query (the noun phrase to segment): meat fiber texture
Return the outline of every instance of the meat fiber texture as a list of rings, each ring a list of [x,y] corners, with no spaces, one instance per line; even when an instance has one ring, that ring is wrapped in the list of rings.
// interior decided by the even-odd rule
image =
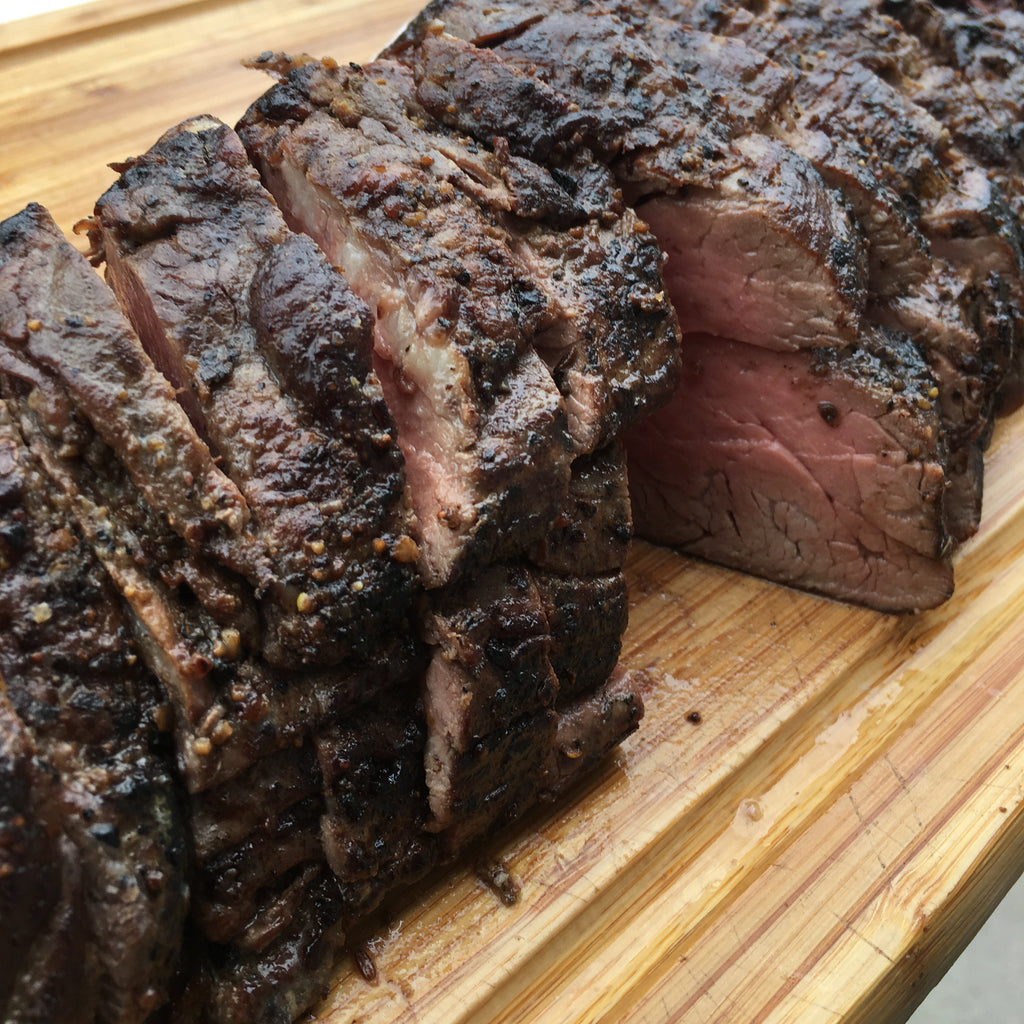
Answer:
[[[149,152],[120,166],[121,178],[98,202],[90,230],[93,260],[105,262],[110,291],[38,206],[0,224],[0,396],[0,496],[18,520],[61,517],[59,558],[104,595],[104,617],[89,620],[91,642],[136,671],[103,679],[121,730],[133,722],[164,759],[148,768],[135,733],[121,738],[134,766],[132,801],[91,799],[97,826],[81,835],[44,765],[50,728],[17,695],[42,686],[32,666],[49,627],[36,624],[0,664],[13,700],[1,703],[0,790],[18,887],[0,889],[16,931],[0,991],[10,1008],[63,998],[70,956],[80,992],[104,992],[119,1021],[144,1021],[155,1009],[174,1020],[244,1022],[292,1020],[320,997],[349,926],[482,833],[562,791],[635,728],[643,710],[634,682],[616,666],[627,609],[622,569],[632,529],[620,433],[670,394],[678,375],[678,331],[660,279],[660,251],[601,166],[587,160],[556,170],[477,145],[439,125],[415,157],[440,205],[435,223],[389,208],[390,227],[365,208],[389,197],[431,120],[419,107],[413,125],[406,72],[383,65],[372,76],[377,114],[395,111],[393,137],[382,138],[387,120],[363,121],[348,166],[387,153],[399,174],[366,174],[367,194],[355,204],[359,238],[345,249],[353,290],[308,236],[291,231],[229,127],[203,116],[168,131]],[[92,770],[89,723],[100,696],[92,677],[44,697],[60,708],[61,786]],[[12,587],[6,607],[50,609],[59,630],[82,587],[34,557],[13,569],[5,546],[0,581]],[[127,864],[149,881],[134,921],[89,894]],[[295,64],[322,89],[339,89],[336,66]],[[60,1019],[100,1019],[85,998]],[[11,526],[2,542],[24,547],[24,528]],[[105,853],[111,835],[123,838],[120,858]],[[375,270],[389,275],[387,288],[371,289]]]
[[[894,5],[908,32],[870,0],[836,0],[828,5],[758,0],[736,5],[690,0],[643,5],[552,0],[542,11],[514,0],[434,0],[387,51],[412,69],[418,97],[434,115],[481,139],[505,136],[513,153],[557,152],[566,160],[583,145],[606,161],[667,254],[665,280],[684,333],[684,378],[672,404],[627,432],[637,531],[644,537],[785,583],[891,612],[935,606],[951,593],[951,553],[976,530],[981,511],[983,457],[996,411],[1019,402],[1022,292],[1018,104],[1010,76],[1023,35],[1016,12],[950,11],[926,2]],[[895,462],[907,464],[898,502],[879,501]],[[714,381],[714,401],[697,399],[699,381]],[[757,387],[779,403],[758,413]],[[810,436],[795,436],[796,423],[815,424]],[[838,413],[814,422],[815,405]]]

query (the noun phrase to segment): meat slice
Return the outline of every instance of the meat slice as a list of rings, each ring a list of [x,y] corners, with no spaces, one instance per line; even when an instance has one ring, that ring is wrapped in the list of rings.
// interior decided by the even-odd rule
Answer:
[[[602,573],[576,574],[535,571],[534,579],[551,635],[549,658],[551,667],[557,680],[559,702],[563,704],[595,692],[607,682],[616,666],[628,620],[628,597],[625,578],[621,571],[610,570]]]
[[[159,519],[126,466],[80,412],[75,393],[64,382],[75,375],[61,363],[50,374],[44,361],[32,359],[32,348],[13,342],[0,351],[12,367],[10,396],[46,471],[64,493],[86,539],[128,603],[142,653],[160,679],[172,707],[179,768],[190,792],[200,791],[241,772],[262,757],[292,743],[324,720],[411,673],[416,655],[409,632],[399,629],[364,662],[291,672],[271,667],[260,659],[261,635],[252,591],[214,561],[197,552]],[[5,267],[32,308],[51,307],[46,289],[55,272],[34,278],[34,294],[15,259]],[[103,287],[85,261],[67,246],[42,244],[37,251],[48,251],[66,275],[83,275]],[[94,330],[120,330],[120,321],[99,302],[76,310],[94,323]],[[47,244],[56,229],[51,224],[41,239]]]
[[[788,63],[778,63],[740,38],[710,33],[659,15],[655,4],[640,6],[608,0],[601,6],[631,24],[652,48],[688,81],[696,83],[724,105],[746,133],[755,132],[773,136],[812,164],[827,185],[841,193],[867,240],[868,280],[872,293],[892,294],[920,280],[928,271],[927,247],[909,214],[903,199],[868,170],[859,148],[848,140],[836,147],[823,132],[810,128],[792,99],[800,74]]]
[[[619,570],[624,566],[632,535],[632,522],[623,451],[620,442],[616,441],[591,455],[578,457],[574,462],[571,481],[564,505],[545,537],[529,551],[529,560],[535,567],[567,575],[601,574]]]
[[[949,524],[958,540],[970,535],[977,526],[981,487],[979,451],[987,441],[997,394],[1009,406],[1020,389],[1016,350],[1020,341],[1021,261],[1018,230],[992,171],[975,165],[954,145],[950,129],[919,104],[916,81],[924,66],[919,44],[866,0],[837,0],[822,11],[805,4],[749,4],[727,16],[707,3],[680,5],[679,17],[734,34],[801,70],[794,91],[799,111],[797,135],[807,139],[809,132],[830,138],[836,150],[848,149],[887,190],[909,197],[907,206],[932,256],[927,273],[889,288],[877,287],[878,274],[872,276],[876,297],[870,315],[879,322],[907,328],[923,351],[939,388],[955,483],[949,497]],[[976,414],[971,421],[963,419],[969,407]]]
[[[682,329],[740,335],[752,343],[784,348],[808,344],[840,345],[852,342],[865,298],[864,244],[845,209],[806,160],[765,135],[732,133],[730,163],[708,180],[666,170],[680,154],[668,135],[657,153],[664,166],[644,176],[634,165],[628,172],[612,162],[632,198],[657,194],[657,206],[640,210],[644,218],[662,212],[663,230],[669,223],[677,267],[686,270],[694,282],[689,302],[677,293],[675,307]],[[522,81],[530,74],[580,107],[597,102],[588,90],[588,79],[563,78],[565,66],[540,33],[544,20],[486,51],[465,41],[427,33],[418,49],[394,50],[412,65],[418,80],[417,95],[432,114],[486,141],[503,128],[505,113],[492,97],[520,95]],[[629,81],[615,83],[623,90],[622,105],[641,104],[644,92],[668,66],[658,58],[655,71],[641,64]],[[491,8],[465,1],[445,10],[446,26],[461,24],[461,15],[491,16]],[[627,31],[619,19],[596,10],[586,17]],[[687,83],[691,92],[701,92],[696,80]],[[755,319],[748,314],[754,304],[761,307]]]
[[[49,841],[30,877],[25,878],[26,863],[17,865],[24,889],[19,898],[46,907],[32,887],[50,880],[50,914],[36,920],[35,944],[21,947],[28,955],[12,985],[6,977],[9,1019],[38,1019],[32,1014],[62,1013],[61,1020],[91,1020],[102,1004],[103,1019],[122,1024],[142,1021],[164,1000],[176,966],[187,903],[185,827],[172,775],[170,751],[157,729],[162,699],[155,681],[143,668],[115,592],[63,502],[45,476],[4,402],[0,407],[1,492],[0,529],[4,547],[0,585],[0,677],[7,682],[2,706],[20,722],[4,740],[21,746],[20,762],[4,772],[4,787],[19,779],[23,795],[34,791],[39,803],[22,809],[21,840]],[[80,964],[82,986],[73,1005],[65,1005],[62,957]]]
[[[764,136],[747,136],[735,143],[750,158],[746,167],[725,179],[716,192],[692,193],[682,199],[655,196],[638,208],[669,255],[666,277],[683,333],[702,331],[776,349],[840,346],[850,343],[856,334],[865,300],[866,272],[863,247],[852,223],[809,165],[785,147]]]
[[[340,919],[340,896],[337,883],[330,873],[309,868],[278,904],[276,916],[280,926],[272,940],[257,948],[211,946],[189,975],[188,984],[171,1011],[171,1020],[194,1024],[240,1024],[289,1022],[299,1018],[326,995],[330,978],[344,943],[344,934]]]
[[[388,893],[417,881],[438,862],[441,850],[435,836],[426,831],[429,815],[425,762],[427,728],[418,686],[396,688],[387,698],[323,729],[316,738],[316,752],[324,780],[325,806],[320,828],[326,860],[338,880],[342,919],[351,923],[371,912]]]
[[[424,683],[424,707],[428,729],[426,760],[433,830],[476,828],[510,811],[535,788],[537,772],[543,774],[553,743],[553,718],[549,713],[557,696],[557,682],[549,660],[551,642],[546,616],[533,577],[525,566],[495,564],[471,581],[438,594],[424,624],[425,636],[434,653]]]
[[[414,578],[415,548],[395,430],[371,367],[372,316],[306,237],[292,235],[259,181],[233,131],[211,118],[197,118],[168,131],[146,154],[124,165],[121,179],[97,202],[93,239],[148,351],[177,387],[185,390],[195,426],[218,454],[225,469],[245,497],[257,542],[273,568],[264,605],[264,657],[276,665],[336,664],[350,654],[371,652],[407,615]]]
[[[409,120],[401,94],[388,84],[388,77],[307,62],[286,72],[285,79],[252,107],[239,127],[247,148],[293,224],[309,232],[376,311],[375,360],[405,457],[422,549],[421,572],[428,586],[436,586],[526,545],[544,528],[567,484],[571,454],[563,400],[530,341],[544,317],[544,299],[503,235],[467,192],[479,187]],[[543,490],[535,485],[542,472],[547,482]]]
[[[617,177],[632,181],[659,180],[664,185],[711,185],[742,162],[730,145],[738,129],[727,109],[708,93],[683,80],[629,24],[608,14],[604,7],[552,1],[542,11],[516,0],[488,3],[433,0],[384,53],[404,59],[442,24],[446,34],[494,50],[518,76],[515,88],[493,88],[485,81],[458,72],[459,88],[466,90],[455,114],[499,120],[494,132],[530,150],[524,154],[545,160],[554,140],[565,139],[573,145],[582,145],[613,166]],[[541,114],[554,115],[555,132],[546,127],[532,137],[514,128],[506,133],[501,128],[514,123],[510,103],[517,112],[534,110],[533,124]],[[573,138],[567,134],[563,110],[566,99],[574,109]],[[564,98],[552,100],[548,89]],[[540,111],[535,99],[544,96]]]
[[[233,569],[261,579],[265,575],[259,556],[254,557],[241,540],[248,522],[248,510],[239,491],[217,467],[206,445],[199,439],[175,400],[171,387],[147,359],[111,295],[57,229],[46,211],[34,204],[3,222],[4,288],[0,327],[9,343],[2,349],[2,373],[16,372],[32,380],[46,373],[60,380],[80,410],[110,446],[120,453],[130,474],[147,501],[178,534],[194,544],[206,543]]]
[[[630,432],[626,440],[637,534],[711,560],[801,588],[887,611],[909,611],[941,604],[953,590],[943,507],[946,478],[934,386],[915,349],[891,332],[845,352],[775,353],[708,335],[687,337],[683,381],[673,403]]]

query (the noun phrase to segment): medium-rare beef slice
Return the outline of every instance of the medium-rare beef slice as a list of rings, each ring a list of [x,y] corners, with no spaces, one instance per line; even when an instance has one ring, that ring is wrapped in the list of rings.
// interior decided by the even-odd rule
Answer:
[[[94,237],[107,262],[108,274],[150,354],[177,388],[186,390],[195,423],[247,500],[254,532],[271,560],[273,575],[263,606],[266,634],[263,653],[274,665],[336,664],[352,652],[369,651],[406,616],[414,582],[415,549],[405,497],[402,459],[381,391],[371,367],[372,316],[307,237],[291,235],[231,129],[211,118],[196,118],[168,131],[147,153],[123,166],[121,177],[96,204]]]
[[[995,302],[982,321],[1011,325],[1012,345],[1006,351],[1000,334],[983,334],[973,342],[965,336],[965,350],[950,361],[946,350],[934,352],[928,335],[914,335],[925,349],[944,394],[969,390],[977,370],[949,373],[951,366],[992,365],[1003,371],[984,375],[991,387],[1011,396],[1018,388],[1019,373],[1012,350],[1019,347],[1020,323],[1012,311],[1023,299],[1019,235],[999,186],[987,169],[975,166],[953,143],[949,129],[917,103],[912,80],[920,61],[920,47],[898,25],[880,15],[869,0],[840,0],[821,11],[799,4],[748,5],[750,9],[719,27],[765,48],[777,60],[790,61],[800,72],[795,90],[800,128],[826,134],[838,147],[849,146],[887,188],[905,195],[934,258],[932,275],[945,275],[947,263],[965,278],[959,291],[986,283],[992,273],[1000,274],[1009,290],[1010,303]],[[711,13],[711,5],[696,4],[681,16],[704,25],[701,14]],[[989,423],[983,418],[974,426],[974,438],[985,435]],[[927,277],[910,285],[910,294],[929,288]],[[951,311],[944,319],[963,318],[964,314]],[[898,301],[898,289],[882,293]]]
[[[156,726],[162,698],[132,644],[125,615],[113,587],[81,535],[60,494],[47,479],[2,404],[0,446],[7,455],[1,468],[0,536],[4,537],[0,577],[0,670],[12,708],[32,737],[42,768],[51,775],[49,800],[42,792],[38,820],[61,833],[60,877],[77,880],[75,893],[60,897],[55,950],[85,962],[81,1005],[113,1022],[140,1022],[164,1000],[176,964],[187,903],[185,827],[171,770],[170,753]],[[42,974],[46,956],[25,965],[30,977],[17,983],[15,1020],[34,1002],[50,1000],[64,978]],[[62,928],[59,917],[70,914],[77,920],[73,931]],[[69,857],[79,862],[77,870],[66,863]],[[45,878],[45,859],[38,865]]]
[[[294,67],[248,111],[239,128],[247,148],[291,222],[311,234],[376,312],[375,363],[405,456],[412,501],[419,519],[420,570],[428,586],[436,586],[499,557],[522,550],[546,525],[567,484],[571,452],[562,397],[530,341],[545,317],[544,299],[493,219],[456,184],[467,176],[408,119],[401,95],[382,76],[311,61]]]
[[[943,509],[946,476],[934,385],[915,348],[893,332],[882,333],[852,350],[777,353],[706,335],[686,338],[684,379],[673,403],[635,428],[626,438],[635,524],[639,536],[780,582],[887,611],[908,611],[938,605],[952,593],[952,575]]]
[[[991,261],[998,261],[1012,288],[1018,286],[1021,265],[1018,234],[1003,214],[995,213],[1003,187],[989,180],[998,168],[984,162],[980,173],[956,146],[950,128],[922,106],[915,82],[924,69],[921,47],[895,22],[879,13],[873,0],[838,0],[827,5],[792,3],[748,4],[747,18],[737,19],[727,28],[780,61],[789,61],[800,70],[795,90],[800,122],[858,147],[868,166],[889,186],[921,203],[922,223],[927,236],[943,239],[942,221],[957,215],[957,236],[971,235],[976,259],[984,241],[986,268],[998,269]],[[935,202],[943,205],[938,224],[932,224],[930,209]]]
[[[747,167],[722,181],[718,190],[650,198],[638,208],[668,255],[665,276],[683,333],[702,331],[776,349],[841,346],[855,339],[865,300],[866,269],[864,248],[855,226],[812,168],[788,148],[766,136],[750,135],[736,142],[751,159]]]
[[[762,132],[776,137],[812,164],[829,186],[840,191],[866,236],[869,286],[873,292],[894,293],[924,276],[928,269],[927,249],[900,196],[877,180],[850,145],[834,146],[823,132],[810,129],[798,121],[798,108],[791,100],[798,74],[795,69],[775,62],[739,38],[717,35],[659,16],[656,8],[609,1],[601,6],[630,22],[654,50],[687,79],[692,79],[726,106],[747,132]]]
[[[694,283],[689,301],[675,303],[682,329],[730,334],[742,331],[745,340],[784,348],[807,344],[840,345],[853,341],[865,297],[866,266],[863,241],[842,203],[805,159],[765,135],[748,134],[734,137],[731,146],[735,159],[706,187],[690,186],[685,176],[671,181],[623,177],[633,198],[648,193],[668,193],[658,200],[674,210],[672,226],[680,264],[685,253]],[[585,103],[584,85],[558,80],[556,63],[539,53],[537,65],[520,62],[504,42],[489,51],[437,33],[425,35],[420,50],[399,50],[421,80],[417,94],[430,112],[487,142],[501,127],[498,104],[476,101],[491,95],[515,95],[524,77],[533,74],[543,83],[555,82],[571,102]],[[453,12],[475,11],[482,5],[467,0],[450,5]],[[461,61],[459,78],[447,73],[457,56]],[[517,55],[533,36],[517,35]],[[663,143],[666,161],[675,152],[668,138]],[[622,26],[620,20],[605,13],[604,20]],[[753,304],[761,306],[756,317],[748,315]],[[637,81],[645,81],[638,67]]]

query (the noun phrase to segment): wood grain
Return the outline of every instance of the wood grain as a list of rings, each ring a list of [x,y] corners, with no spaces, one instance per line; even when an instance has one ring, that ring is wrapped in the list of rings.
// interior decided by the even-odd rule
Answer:
[[[643,726],[571,800],[538,811],[484,853],[505,863],[523,886],[519,904],[505,908],[465,865],[439,876],[392,910],[391,920],[366,942],[378,979],[368,984],[347,960],[317,1018],[322,1022],[553,1022],[896,1022],[904,1021],[1021,872],[1024,846],[1024,646],[1024,414],[1001,423],[989,454],[983,528],[957,557],[957,592],[947,606],[915,617],[887,617],[802,595],[638,544],[630,558],[631,620],[623,661],[646,674],[648,714]],[[169,125],[203,111],[233,122],[266,83],[238,61],[268,48],[365,61],[395,33],[418,6],[408,0],[292,0],[96,0],[88,5],[0,27],[0,218],[39,200],[69,232],[115,175],[106,165],[143,151]]]

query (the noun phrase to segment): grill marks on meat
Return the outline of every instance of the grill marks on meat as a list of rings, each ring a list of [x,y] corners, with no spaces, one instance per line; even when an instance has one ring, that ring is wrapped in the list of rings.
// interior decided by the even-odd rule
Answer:
[[[155,725],[161,704],[155,680],[143,669],[115,592],[63,502],[55,497],[6,402],[0,402],[0,492],[0,676],[7,684],[0,700],[2,727],[3,856],[11,871],[2,878],[5,923],[17,952],[5,960],[0,995],[6,1019],[142,1022],[161,1001],[177,964],[186,905],[186,837],[169,755]],[[11,295],[10,265],[0,256],[4,295]],[[67,997],[68,980],[80,982]]]
[[[996,172],[1014,201],[1019,216],[1024,200],[1021,173],[1024,166],[1021,97],[1024,86],[1024,14],[1012,5],[990,13],[967,4],[960,8],[924,2],[883,3],[875,5],[894,17],[921,44],[914,52],[910,87],[916,100],[946,125],[960,146],[985,166]]]
[[[264,601],[264,657],[276,665],[335,664],[354,651],[373,650],[406,616],[414,577],[410,517],[404,504],[404,478],[392,422],[370,364],[371,316],[307,238],[291,235],[229,128],[210,119],[197,119],[169,131],[148,153],[126,165],[121,178],[97,203],[94,236],[107,261],[108,271],[149,351],[178,385],[187,389],[196,424],[247,501],[257,548],[272,565],[272,577],[256,582],[270,594]]]

